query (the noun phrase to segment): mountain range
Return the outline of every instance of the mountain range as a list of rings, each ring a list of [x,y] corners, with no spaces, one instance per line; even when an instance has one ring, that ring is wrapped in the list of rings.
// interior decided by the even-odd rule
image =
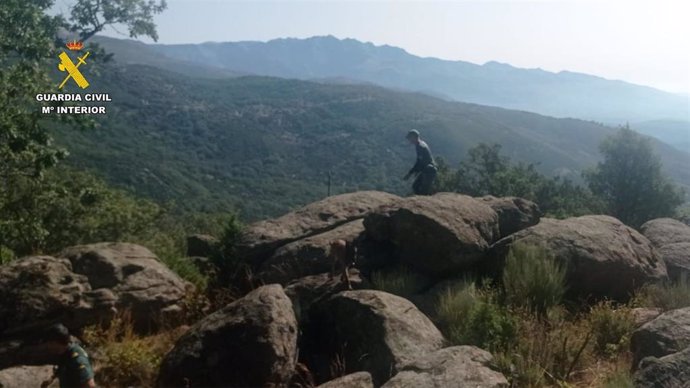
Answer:
[[[416,91],[451,100],[529,111],[556,117],[570,117],[597,121],[612,125],[655,120],[657,125],[666,120],[690,122],[690,100],[687,96],[670,93],[644,86],[584,74],[565,71],[555,73],[537,69],[523,69],[496,62],[490,62],[480,65],[467,62],[417,57],[400,48],[385,45],[380,46],[351,39],[340,39],[330,36],[302,39],[277,39],[266,42],[255,41],[191,44],[139,44],[137,55],[123,53],[122,46],[138,43],[101,37],[99,42],[118,55],[120,61],[155,65],[142,59],[141,51],[164,56],[171,61],[202,66],[203,72],[212,73],[222,71],[308,80],[345,80],[370,83],[394,89]],[[188,71],[183,66],[180,71]]]

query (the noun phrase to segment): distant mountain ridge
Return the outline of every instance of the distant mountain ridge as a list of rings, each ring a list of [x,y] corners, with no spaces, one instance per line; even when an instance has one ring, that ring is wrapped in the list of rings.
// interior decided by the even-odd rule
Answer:
[[[235,42],[167,45],[160,44],[150,45],[154,50],[171,58],[246,73],[300,79],[329,78],[342,78],[369,82],[396,89],[419,91],[460,101],[527,111],[558,117],[571,117],[595,120],[613,124],[650,120],[679,120],[690,121],[688,109],[688,97],[665,92],[651,88],[589,75],[565,71],[554,73],[538,69],[522,69],[496,62],[479,65],[461,61],[452,61],[414,56],[403,49],[386,45],[380,46],[351,39],[340,39],[330,36],[301,39],[287,38],[261,42]]]

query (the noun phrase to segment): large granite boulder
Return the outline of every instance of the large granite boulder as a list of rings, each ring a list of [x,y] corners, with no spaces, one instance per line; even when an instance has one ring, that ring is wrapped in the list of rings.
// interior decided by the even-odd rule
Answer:
[[[420,357],[402,367],[398,374],[384,384],[381,388],[505,388],[509,387],[508,381],[503,374],[493,369],[492,365],[493,359],[491,354],[481,349],[471,346],[457,346],[442,349]]]
[[[141,327],[150,324],[153,317],[167,318],[176,316],[181,311],[186,292],[191,285],[183,280],[158,259],[151,251],[140,245],[125,243],[100,243],[67,248],[59,256],[69,260],[75,273],[86,276],[92,289],[109,289],[117,296],[116,307],[130,311],[134,324]]]
[[[690,346],[683,351],[671,354],[660,358],[652,357],[645,358],[641,361],[639,369],[634,375],[634,384],[635,388],[670,388],[677,387],[682,388],[690,386]]]
[[[690,307],[688,307],[667,312],[648,322],[634,332],[631,338],[631,348],[633,355],[633,368],[637,367],[640,361],[646,357],[661,357],[681,351],[690,346]]]
[[[380,385],[391,377],[405,364],[420,356],[440,349],[444,342],[442,335],[429,319],[410,302],[397,296],[380,291],[368,290],[344,291],[327,299],[312,307],[310,315],[311,326],[305,328],[305,335],[311,342],[306,345],[310,360],[310,369],[315,372],[319,380],[323,380],[330,366],[331,360],[339,360],[345,368],[346,373],[365,371],[370,372],[376,385]]]
[[[690,226],[676,220],[668,218],[661,218],[646,222],[640,229],[643,235],[647,237],[657,249],[659,254],[666,264],[668,273],[670,279],[677,281],[683,277],[687,277],[690,272]]]
[[[178,340],[171,352],[166,355],[162,363],[157,383],[158,387],[286,387],[291,379],[297,360],[297,344],[298,328],[291,302],[280,285],[273,284],[261,287],[205,318],[196,324]]]
[[[392,243],[400,260],[416,270],[431,275],[445,277],[469,268],[479,261],[485,254],[490,245],[499,237],[498,215],[491,207],[482,201],[465,195],[449,193],[442,193],[432,196],[417,196],[403,199],[395,204],[382,207],[368,215],[364,221],[367,237],[375,241]]]
[[[301,208],[278,218],[259,222],[249,225],[241,236],[238,248],[238,254],[253,265],[257,266],[270,257],[273,252],[280,247],[289,243],[328,231],[346,223],[362,218],[367,214],[380,206],[398,202],[402,198],[388,193],[373,191],[362,191],[329,197]]]
[[[286,284],[292,280],[307,276],[331,271],[333,262],[328,256],[330,243],[338,239],[344,240],[351,243],[365,231],[361,220],[356,220],[348,223],[326,232],[302,239],[285,245],[277,249],[259,268],[257,276],[266,283],[275,283]]]
[[[690,242],[690,226],[687,225],[677,220],[669,218],[659,218],[647,222],[640,227],[641,233],[650,240],[655,247],[662,247],[669,244]]]
[[[316,388],[374,388],[373,380],[370,373],[366,372],[358,372],[349,374],[320,385]]]
[[[657,282],[667,279],[666,267],[649,241],[643,236],[613,217],[598,215],[557,220],[544,218],[536,225],[502,239],[492,247],[492,260],[487,260],[486,265],[492,268],[502,268],[511,245],[518,243],[543,246],[566,267],[566,279],[569,287],[568,296],[582,298],[610,298],[622,300],[629,298],[636,288],[648,282]]]
[[[689,280],[690,276],[690,242],[684,242],[682,243],[673,243],[657,248],[657,252],[663,260],[667,268],[669,278],[674,281]]]
[[[536,224],[540,221],[541,212],[537,204],[531,201],[517,197],[503,197],[485,196],[480,198],[485,203],[491,207],[498,214],[499,223],[500,237],[504,237]]]

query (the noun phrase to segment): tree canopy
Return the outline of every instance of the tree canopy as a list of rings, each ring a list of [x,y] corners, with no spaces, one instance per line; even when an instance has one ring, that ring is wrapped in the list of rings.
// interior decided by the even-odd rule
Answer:
[[[593,169],[585,172],[584,176],[592,192],[604,201],[607,213],[634,227],[638,227],[648,220],[660,217],[673,216],[677,207],[684,202],[684,193],[661,172],[661,163],[658,156],[653,151],[649,139],[638,134],[626,126],[620,129],[618,133],[606,139],[600,146],[600,150],[603,156],[603,161],[598,163]]]
[[[48,130],[49,122],[41,112],[41,104],[34,99],[36,95],[57,89],[50,73],[54,70],[57,50],[62,43],[58,33],[64,29],[80,32],[81,37],[86,39],[109,24],[122,23],[128,27],[131,36],[146,35],[157,38],[151,16],[164,8],[166,3],[144,0],[79,0],[73,5],[70,22],[62,15],[51,16],[48,12],[54,0],[3,0],[0,4],[0,82],[0,250],[9,248],[20,254],[32,253],[56,248],[59,244],[104,238],[117,238],[134,226],[143,223],[129,218],[136,217],[150,218],[149,207],[131,200],[121,193],[112,191],[88,175],[67,174],[63,171],[53,171],[47,178],[45,173],[55,167],[67,154],[66,150],[54,145]],[[92,123],[76,116],[67,115],[49,117],[83,129]],[[104,236],[94,236],[96,230]]]
[[[455,170],[446,164],[444,160],[439,158],[439,172],[436,191],[452,191],[474,196],[517,196],[535,201],[546,215],[561,218],[586,214],[595,212],[599,209],[598,202],[588,190],[566,179],[559,177],[548,177],[538,172],[534,164],[518,163],[512,163],[509,158],[501,154],[501,145],[482,143],[468,150],[468,156]]]

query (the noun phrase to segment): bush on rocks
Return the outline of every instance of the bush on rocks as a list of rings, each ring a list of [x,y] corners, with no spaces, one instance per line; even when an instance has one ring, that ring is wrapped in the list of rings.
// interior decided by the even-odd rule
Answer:
[[[506,262],[503,274],[503,285],[507,302],[513,306],[526,308],[544,317],[550,309],[560,304],[566,290],[565,279],[566,273],[564,267],[554,259],[552,255],[543,247],[518,243],[511,246]]]

